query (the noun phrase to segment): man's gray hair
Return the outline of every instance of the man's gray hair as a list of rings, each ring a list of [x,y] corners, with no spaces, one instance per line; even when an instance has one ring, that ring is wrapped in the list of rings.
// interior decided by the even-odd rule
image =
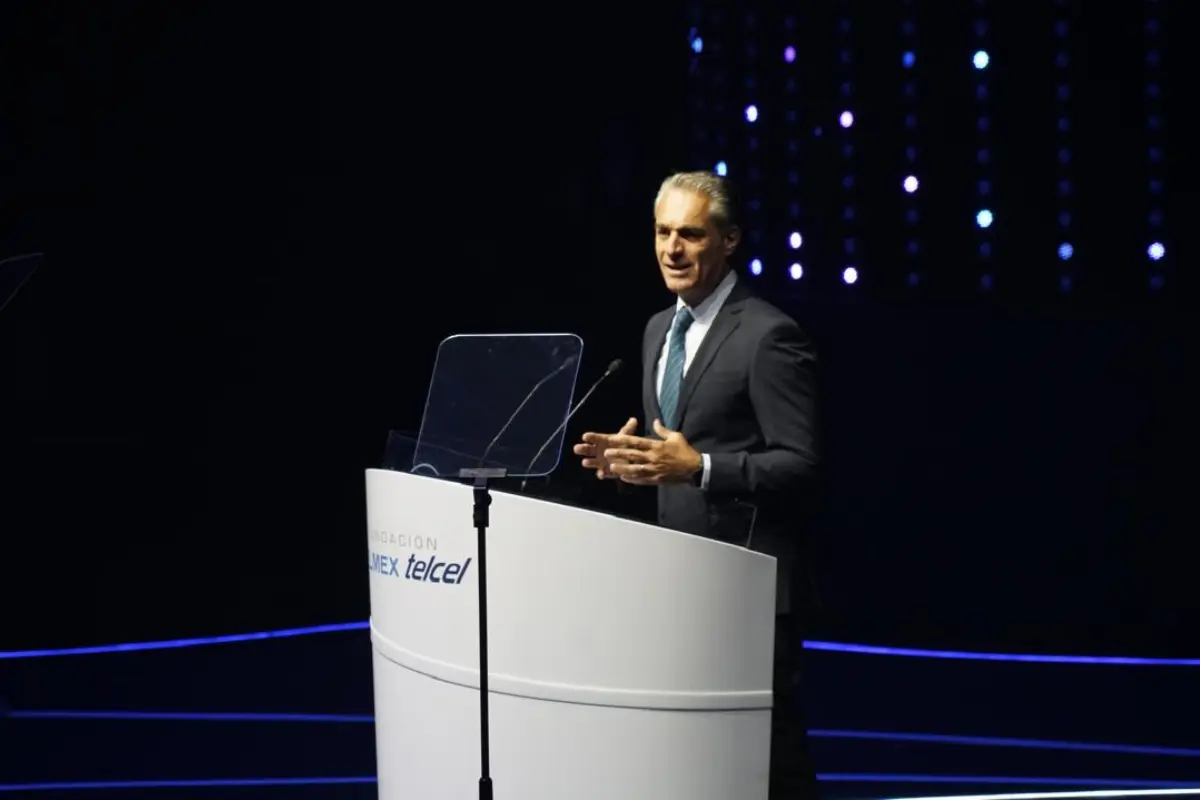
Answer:
[[[718,229],[723,232],[733,225],[738,224],[736,203],[733,189],[729,181],[714,173],[707,171],[678,172],[669,176],[663,181],[655,200],[655,208],[669,190],[682,190],[694,192],[704,195],[709,199],[709,213]]]

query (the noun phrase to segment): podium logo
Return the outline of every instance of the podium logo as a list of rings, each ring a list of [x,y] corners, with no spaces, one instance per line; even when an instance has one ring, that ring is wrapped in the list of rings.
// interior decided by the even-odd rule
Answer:
[[[460,563],[439,560],[435,555],[423,560],[417,558],[416,554],[410,554],[407,560],[372,551],[370,552],[369,571],[383,576],[430,583],[453,584],[461,584],[465,578],[472,560],[469,558]]]
[[[438,541],[435,537],[399,533],[383,529],[368,529],[368,543],[376,545],[381,545],[418,551],[438,551]]]

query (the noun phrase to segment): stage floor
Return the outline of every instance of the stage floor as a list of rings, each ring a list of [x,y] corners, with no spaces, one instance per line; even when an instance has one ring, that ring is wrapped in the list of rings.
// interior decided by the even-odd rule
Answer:
[[[264,637],[194,642],[117,651],[0,655],[0,793],[61,796],[87,789],[87,797],[326,798],[375,798],[370,643],[364,623]],[[969,654],[898,653],[814,643],[807,664],[811,738],[824,798],[848,799],[1200,787],[1200,662],[1143,663],[978,658]]]

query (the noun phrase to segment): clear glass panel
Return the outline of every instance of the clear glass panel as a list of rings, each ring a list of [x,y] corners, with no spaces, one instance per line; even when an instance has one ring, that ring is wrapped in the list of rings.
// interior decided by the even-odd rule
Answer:
[[[459,478],[463,470],[503,469],[509,477],[541,477],[553,471],[559,462],[565,431],[563,424],[572,403],[584,342],[575,334],[512,334],[508,335],[456,335],[445,339],[439,347],[422,424],[412,463],[413,472],[449,478]]]
[[[12,300],[41,264],[43,257],[39,252],[0,260],[0,312]]]

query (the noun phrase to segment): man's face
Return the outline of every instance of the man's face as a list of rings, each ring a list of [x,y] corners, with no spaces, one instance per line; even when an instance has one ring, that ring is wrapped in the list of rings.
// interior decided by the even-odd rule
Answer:
[[[666,192],[655,209],[656,253],[661,271],[668,289],[679,296],[691,307],[703,301],[727,273],[727,260],[736,248],[740,233],[734,227],[722,235],[709,214],[709,199],[701,193],[680,189],[673,189]]]

